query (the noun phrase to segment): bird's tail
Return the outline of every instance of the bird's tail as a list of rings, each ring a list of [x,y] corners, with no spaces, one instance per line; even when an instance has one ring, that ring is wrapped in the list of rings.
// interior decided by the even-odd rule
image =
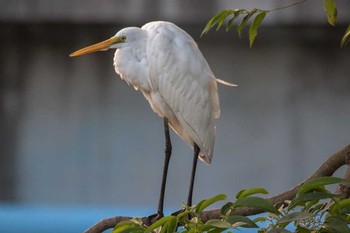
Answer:
[[[212,157],[210,157],[205,154],[201,151],[200,151],[199,155],[199,159],[204,162],[208,164],[211,164]]]
[[[216,78],[215,77],[216,82],[222,84],[223,85],[235,87],[239,85],[232,83]]]

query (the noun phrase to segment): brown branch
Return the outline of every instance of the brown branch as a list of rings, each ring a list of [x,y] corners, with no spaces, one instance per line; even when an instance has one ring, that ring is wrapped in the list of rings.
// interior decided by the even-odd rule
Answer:
[[[131,217],[121,216],[115,216],[117,217],[113,217],[105,219],[104,219],[94,225],[84,232],[87,233],[100,233],[106,230],[114,227],[117,223],[131,219]]]
[[[313,178],[326,176],[330,176],[341,167],[347,164],[350,159],[350,145],[347,145],[346,147],[332,155],[329,159],[324,162],[317,171],[308,178],[299,184],[287,191],[274,196],[267,199],[271,200],[275,204],[279,205],[284,203],[285,200],[292,200],[295,196],[300,186],[307,181]],[[238,208],[230,213],[233,215],[239,215],[248,216],[258,214],[265,211],[258,210],[253,208],[249,208],[243,207],[245,208]],[[217,210],[205,211],[201,214],[202,220],[205,222],[211,219],[215,219],[220,217],[220,209],[215,209]]]
[[[341,167],[344,165],[349,164],[350,158],[350,145],[348,145],[342,149],[329,157],[320,167],[317,171],[308,178],[299,184],[287,191],[271,197],[269,198],[274,204],[278,205],[282,204],[286,200],[292,200],[295,196],[299,187],[304,183],[309,180],[313,178],[326,176],[330,176]],[[102,220],[94,225],[92,227],[85,231],[85,233],[100,233],[107,229],[112,228],[118,223],[122,221],[131,219],[131,217],[118,216]],[[239,215],[248,216],[258,214],[264,212],[253,208],[239,208],[231,212],[232,215]],[[201,219],[205,222],[211,219],[216,219],[220,218],[220,209],[216,209],[214,210],[204,211],[201,215]],[[350,168],[348,168],[345,177],[348,178],[350,177]],[[350,192],[348,190],[344,192]]]
[[[348,183],[344,183],[346,184],[339,184],[336,191],[336,194],[340,195],[340,198],[343,199],[348,199],[350,196],[350,184]],[[345,173],[344,178],[346,180],[350,180],[350,153],[348,153],[346,164],[347,164],[347,169]]]

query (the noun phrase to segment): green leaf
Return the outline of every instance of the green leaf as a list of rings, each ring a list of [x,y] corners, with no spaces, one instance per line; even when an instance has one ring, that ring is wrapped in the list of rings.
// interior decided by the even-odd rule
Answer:
[[[350,209],[350,199],[343,199],[345,200],[341,200],[335,203],[331,209],[331,213],[336,213],[334,212],[343,213],[348,213]]]
[[[170,221],[166,224],[166,227],[167,231],[165,232],[171,233],[176,232],[178,221],[177,223],[177,219],[174,219]]]
[[[284,216],[279,219],[278,219],[277,223],[280,224],[285,223],[289,223],[293,221],[296,221],[305,219],[310,218],[315,216],[314,214],[306,212],[295,212],[288,214]]]
[[[119,222],[114,228],[115,229],[111,232],[114,233],[124,233],[133,232],[140,233],[145,231],[141,225],[137,225],[137,223],[135,219],[131,219],[133,220],[128,220]]]
[[[320,192],[313,192],[309,193],[306,193],[301,195],[294,199],[293,199],[288,208],[291,209],[298,205],[303,204],[310,201],[315,200],[319,201],[318,200],[330,198],[336,197],[338,195],[328,193]]]
[[[259,228],[259,226],[253,221],[249,218],[244,216],[236,215],[231,215],[233,216],[229,216],[225,221],[231,224],[233,228],[238,226],[248,228]]]
[[[231,211],[234,205],[234,203],[230,202],[226,203],[226,204],[222,206],[221,210],[221,214],[224,215],[229,215],[229,214]]]
[[[227,33],[232,27],[233,23],[233,22],[238,16],[240,14],[234,13],[234,16],[227,22],[225,30],[226,30]]]
[[[121,225],[123,226],[115,227],[112,232],[113,233],[120,233],[126,230],[133,225]]]
[[[343,47],[347,45],[350,41],[350,25],[349,25],[346,30],[344,35],[341,41],[341,47]]]
[[[201,204],[196,206],[196,211],[197,213],[201,213],[204,209],[213,204],[219,201],[225,200],[228,197],[224,194],[221,194],[217,195],[202,202],[199,203]]]
[[[213,27],[214,27],[222,12],[220,12],[217,14],[209,20],[209,21],[206,25],[201,34],[201,37],[206,33]]]
[[[231,228],[231,224],[230,223],[215,219],[211,219],[213,220],[209,220],[208,223],[207,221],[205,225],[213,226],[217,228],[221,228],[226,229]]]
[[[181,212],[176,215],[178,216],[176,216],[178,220],[183,217],[192,213],[191,211],[181,211]]]
[[[112,233],[143,233],[144,231],[144,229],[142,227],[138,226],[126,225],[122,225],[124,226],[121,226],[113,230]]]
[[[244,197],[246,198],[241,198],[239,199],[235,202],[235,206],[246,207],[252,207],[260,209],[268,212],[273,213],[277,215],[280,215],[280,213],[273,205],[269,200],[258,197]]]
[[[238,9],[234,10],[232,14],[233,14],[233,16],[227,23],[226,28],[226,32],[230,30],[232,26],[233,22],[238,16],[244,12],[246,12],[246,10],[242,9]]]
[[[206,33],[212,28],[221,20],[224,15],[225,17],[229,15],[228,12],[234,13],[233,12],[235,11],[229,10],[224,10],[220,12],[210,19],[209,21],[202,32],[201,35],[202,36]]]
[[[240,38],[241,38],[241,32],[247,22],[257,11],[257,9],[253,9],[253,10],[247,13],[247,14],[241,21],[238,25],[237,27],[237,31]]]
[[[322,228],[327,230],[328,232],[337,233],[350,233],[350,230],[348,225],[347,222],[340,218],[336,217],[331,217],[323,224]]]
[[[209,225],[205,224],[200,226],[201,227],[189,229],[191,230],[187,232],[189,233],[193,233],[204,232],[216,233],[219,233],[227,231],[227,228],[220,228],[215,226],[215,222],[214,225]],[[183,231],[179,231],[182,233],[183,233]],[[218,219],[217,221],[219,221]]]
[[[250,46],[251,48],[253,44],[257,34],[257,30],[261,24],[266,15],[266,11],[261,11],[254,19],[254,20],[249,29],[249,38]]]
[[[245,189],[240,191],[236,196],[237,199],[242,198],[256,194],[268,194],[268,191],[266,189],[259,187],[252,187],[254,188]]]
[[[328,203],[320,203],[318,204],[311,207],[313,208],[306,209],[306,211],[312,213],[317,214],[322,211],[325,211],[325,208],[329,209],[328,208]]]
[[[149,233],[151,232],[157,228],[161,226],[163,226],[169,222],[173,221],[177,221],[177,217],[175,216],[167,216],[165,217],[164,217],[154,223],[145,230],[145,233]]]
[[[347,181],[343,179],[336,177],[331,177],[328,176],[324,177],[320,177],[312,179],[304,183],[299,189],[297,195],[300,195],[316,189],[324,186],[325,185],[341,183],[346,183]]]
[[[130,220],[124,220],[126,221],[122,221],[118,223],[115,227],[115,228],[125,225],[131,225],[136,224]]]
[[[231,10],[227,10],[223,12],[219,18],[217,22],[217,26],[216,31],[218,31],[222,25],[224,21],[226,18],[227,17],[234,12]]]
[[[335,26],[335,25],[337,22],[337,8],[335,2],[335,0],[324,0],[324,10],[327,16],[328,22],[330,25]]]
[[[262,222],[262,223],[267,221],[267,217],[258,217],[254,219],[254,222]]]
[[[157,228],[152,232],[157,233],[167,233],[167,229],[168,223],[167,221],[162,227],[161,225],[161,228],[157,230]]]
[[[207,199],[204,199],[202,200],[196,204],[196,211],[199,209],[206,200]]]

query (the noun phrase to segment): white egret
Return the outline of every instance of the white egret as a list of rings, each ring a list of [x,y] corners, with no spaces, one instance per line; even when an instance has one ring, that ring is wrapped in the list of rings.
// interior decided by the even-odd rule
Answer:
[[[124,80],[137,90],[141,91],[155,113],[164,119],[165,139],[166,139],[164,168],[157,214],[158,219],[163,216],[163,207],[167,173],[172,149],[169,132],[169,126],[188,144],[194,149],[194,153],[190,185],[187,204],[192,205],[193,186],[198,158],[207,163],[211,163],[215,138],[215,120],[220,114],[219,99],[217,91],[217,82],[231,86],[235,85],[218,79],[214,75],[192,37],[172,23],[160,21],[147,23],[142,28],[130,27],[122,29],[114,36],[104,41],[87,47],[70,54],[73,57],[89,53],[111,49],[117,49],[114,56],[114,65],[116,73]]]

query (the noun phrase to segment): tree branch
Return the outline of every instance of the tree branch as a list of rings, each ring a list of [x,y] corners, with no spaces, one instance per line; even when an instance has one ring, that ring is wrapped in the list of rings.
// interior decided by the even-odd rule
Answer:
[[[343,199],[348,199],[350,196],[350,184],[348,183],[344,184],[339,184],[336,191],[336,194],[340,195],[340,198]],[[348,153],[346,164],[347,164],[347,169],[345,173],[344,178],[346,180],[350,180],[350,153]]]
[[[121,216],[115,216],[117,217],[113,217],[105,219],[104,219],[94,225],[84,232],[87,233],[100,233],[108,229],[112,228],[118,223],[124,221],[129,220],[133,217]]]
[[[292,3],[292,4],[284,6],[279,7],[269,10],[266,11],[270,12],[280,10],[281,10],[292,7],[299,4],[306,2],[308,0],[300,0],[300,1]]]
[[[268,199],[278,206],[284,203],[285,200],[292,200],[296,195],[297,191],[302,184],[309,180],[313,178],[326,176],[330,176],[342,166],[348,164],[348,161],[350,161],[350,145],[347,145],[346,147],[332,155],[329,159],[324,162],[317,171],[308,178],[294,187],[287,191],[271,197]],[[258,214],[264,212],[260,210],[252,208],[237,208],[236,210],[232,211],[231,215],[237,215],[248,216]],[[201,216],[203,222],[207,221],[211,219],[215,219],[220,217],[220,209],[216,209],[218,210],[204,211]]]
[[[350,144],[345,147],[328,158],[311,176],[299,184],[287,191],[271,197],[268,199],[278,206],[284,203],[285,200],[292,200],[295,196],[299,187],[304,183],[309,180],[313,178],[327,176],[332,176],[338,169],[344,165],[350,165]],[[102,220],[94,225],[92,227],[85,231],[85,233],[100,233],[107,229],[112,228],[118,223],[122,221],[131,219],[131,217],[122,216],[114,217]],[[265,212],[263,211],[252,208],[245,208],[239,208],[232,211],[231,215],[236,215],[249,216]],[[211,219],[216,219],[220,218],[220,209],[213,209],[215,210],[204,211],[201,215],[201,219],[205,222]],[[345,195],[349,195],[349,188],[348,186],[342,189],[342,186],[339,186],[337,192]],[[346,180],[350,178],[350,169],[348,166],[345,176]],[[142,219],[146,220],[146,217]]]

